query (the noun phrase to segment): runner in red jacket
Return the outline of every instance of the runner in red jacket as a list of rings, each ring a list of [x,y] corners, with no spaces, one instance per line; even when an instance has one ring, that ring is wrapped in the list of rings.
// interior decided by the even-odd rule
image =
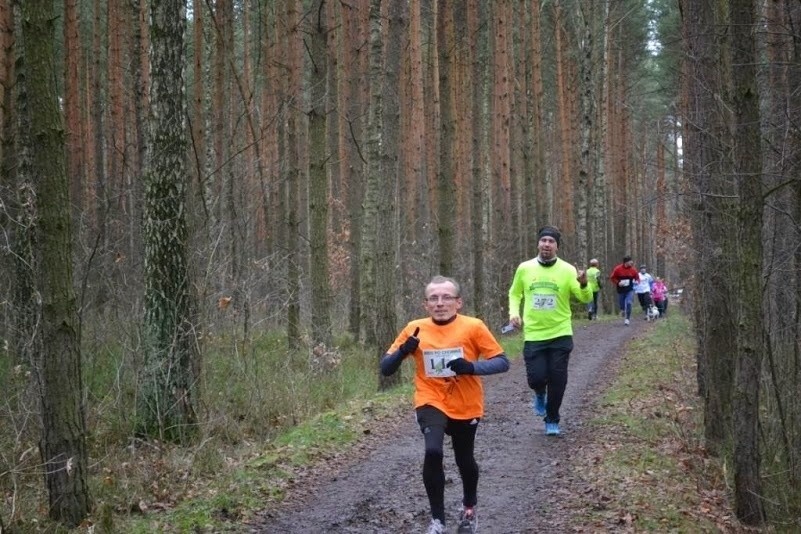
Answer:
[[[624,317],[624,324],[629,325],[630,321],[634,291],[634,286],[639,280],[639,274],[637,270],[634,266],[631,256],[624,256],[622,263],[615,266],[610,275],[610,279],[617,290],[618,296],[618,306]]]

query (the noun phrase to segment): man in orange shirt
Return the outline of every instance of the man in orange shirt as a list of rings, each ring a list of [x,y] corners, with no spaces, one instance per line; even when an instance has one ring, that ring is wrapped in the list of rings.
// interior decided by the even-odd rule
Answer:
[[[386,376],[393,374],[400,366],[405,357],[411,355],[415,362],[414,401],[416,417],[425,441],[425,453],[423,467],[423,479],[430,505],[432,519],[428,532],[434,534],[445,532],[443,446],[445,433],[451,436],[455,459],[463,484],[463,504],[458,533],[475,532],[478,476],[479,470],[474,455],[475,434],[484,410],[483,386],[479,376],[505,372],[509,367],[509,362],[502,348],[483,321],[457,313],[463,306],[459,284],[451,278],[436,276],[426,285],[424,306],[430,317],[410,321],[400,333],[381,361],[381,373]]]

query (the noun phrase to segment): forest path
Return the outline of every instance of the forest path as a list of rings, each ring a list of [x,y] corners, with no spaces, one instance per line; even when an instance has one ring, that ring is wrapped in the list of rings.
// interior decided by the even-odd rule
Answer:
[[[613,374],[615,360],[624,353],[626,343],[646,329],[649,323],[633,319],[631,326],[625,327],[620,320],[594,322],[574,328],[574,346],[569,365],[569,380],[561,412],[562,435],[555,437],[544,436],[543,421],[534,417],[530,409],[531,392],[527,386],[522,358],[516,356],[508,373],[485,377],[486,413],[480,425],[476,441],[476,456],[480,469],[478,514],[480,531],[492,534],[561,531],[569,519],[560,506],[560,493],[572,491],[569,460],[572,450],[582,442],[584,431],[583,408],[605,388]],[[421,477],[423,441],[411,410],[408,414],[375,430],[371,442],[336,460],[336,465],[327,465],[292,492],[279,508],[262,511],[250,524],[250,533],[398,533],[424,532],[430,520],[427,499]],[[445,494],[448,531],[454,531],[461,502],[461,485],[448,440],[446,436],[445,468],[447,481]]]

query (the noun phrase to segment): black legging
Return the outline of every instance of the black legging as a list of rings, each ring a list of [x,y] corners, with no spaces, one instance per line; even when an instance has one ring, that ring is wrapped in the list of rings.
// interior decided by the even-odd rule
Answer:
[[[545,341],[525,341],[523,351],[528,383],[529,387],[539,394],[547,393],[546,414],[545,423],[558,423],[560,419],[559,411],[561,406],[567,382],[569,357],[573,347],[572,336],[565,336]]]
[[[644,293],[637,293],[637,296],[642,309],[645,312],[647,312],[648,308],[651,304],[651,296],[649,291]]]
[[[474,457],[474,445],[479,419],[461,420],[450,419],[438,409],[430,406],[423,406],[416,410],[418,423],[425,439],[425,453],[423,465],[423,479],[430,505],[432,517],[445,523],[444,497],[445,477],[443,466],[443,446],[445,434],[451,435],[455,461],[459,470],[463,488],[463,506],[470,507],[477,505],[477,489],[479,474],[479,469]]]

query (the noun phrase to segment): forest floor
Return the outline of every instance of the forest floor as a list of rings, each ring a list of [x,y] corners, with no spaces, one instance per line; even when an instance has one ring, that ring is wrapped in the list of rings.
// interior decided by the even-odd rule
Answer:
[[[650,334],[662,325],[634,319],[628,328],[618,318],[582,324],[575,329],[568,386],[562,408],[562,435],[555,437],[544,436],[543,422],[532,414],[522,358],[514,357],[508,373],[485,377],[486,413],[477,434],[476,455],[480,468],[478,516],[479,530],[494,534],[536,532],[746,532],[732,516],[724,482],[715,463],[705,455],[697,435],[693,369],[685,363],[676,367],[645,362],[644,369],[652,368],[657,385],[640,376],[620,378],[631,365],[628,360],[649,351]],[[365,422],[364,439],[295,473],[282,501],[271,504],[248,520],[246,527],[251,533],[390,533],[424,532],[430,519],[421,473],[423,443],[410,406],[404,403],[394,414]],[[454,532],[461,500],[461,484],[446,437],[446,503],[448,532]],[[612,385],[614,390],[636,393],[616,400],[607,394]],[[661,433],[646,429],[652,423],[662,429]],[[646,426],[634,422],[634,417],[646,422]]]

